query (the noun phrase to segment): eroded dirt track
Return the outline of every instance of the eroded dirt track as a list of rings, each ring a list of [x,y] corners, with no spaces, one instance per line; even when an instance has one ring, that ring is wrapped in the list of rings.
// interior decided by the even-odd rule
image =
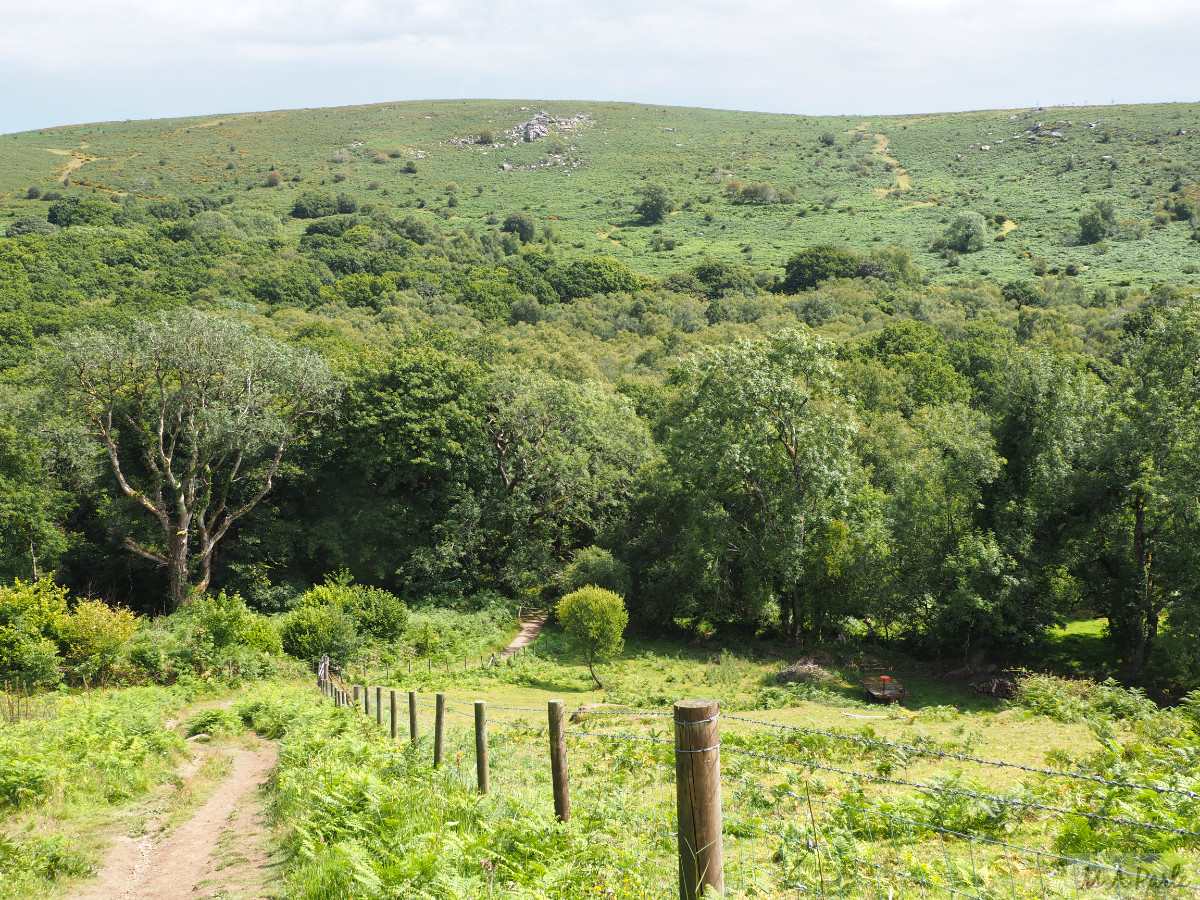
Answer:
[[[276,747],[273,743],[261,742],[248,749],[232,748],[224,751],[233,757],[230,772],[206,802],[168,836],[122,837],[117,841],[96,881],[82,887],[72,895],[77,900],[172,900],[209,897],[219,893],[223,900],[256,900],[267,896],[262,892],[269,879],[261,787],[276,764]]]

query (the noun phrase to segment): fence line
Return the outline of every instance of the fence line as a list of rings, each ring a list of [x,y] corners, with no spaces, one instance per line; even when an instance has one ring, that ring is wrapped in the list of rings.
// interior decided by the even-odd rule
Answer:
[[[1184,788],[1117,780],[1089,773],[1063,771],[998,760],[856,735],[771,722],[730,713],[722,713],[722,719],[783,731],[792,732],[860,745],[900,751],[930,758],[951,760],[1057,778],[1062,778],[1161,794],[1173,794],[1200,801],[1200,793]],[[635,709],[621,710],[596,710],[579,708],[571,714],[583,717],[604,716],[634,718],[671,716],[670,711]],[[531,707],[489,705],[490,709],[541,714],[543,710]],[[462,703],[449,698],[447,702]]]
[[[486,732],[480,737],[476,703],[438,695],[458,726],[445,729],[455,773],[463,785],[487,792],[503,815],[519,816],[539,809],[585,830],[636,884],[610,896],[662,897],[677,890],[684,900],[699,897],[703,879],[713,875],[710,864],[696,865],[700,853],[712,849],[712,841],[691,846],[691,868],[680,827],[685,792],[676,779],[695,755],[720,771],[722,754],[737,769],[717,775],[714,810],[698,813],[701,827],[716,827],[717,880],[726,895],[740,897],[966,900],[1138,897],[1199,898],[1194,856],[1180,857],[1174,850],[1196,850],[1199,831],[1098,812],[828,766],[814,759],[787,758],[738,746],[741,732],[718,736],[718,719],[781,732],[799,732],[864,748],[878,747],[938,758],[1018,770],[1029,774],[1200,799],[1196,792],[1021,765],[835,732],[823,732],[722,713],[694,722],[682,722],[676,710],[577,710],[577,717],[605,716],[603,721],[674,716],[676,739],[645,733],[564,727],[565,711],[530,707],[486,704]],[[1140,830],[1156,849],[1140,856],[1097,843],[1098,851],[1075,856],[1052,841],[1045,847],[1029,845],[1054,838],[1048,824],[1056,819],[1067,829],[1073,820]],[[936,811],[907,812],[882,794],[873,806],[861,792],[864,784],[913,789],[925,796],[985,805],[980,823],[954,826]],[[850,797],[829,796],[827,785],[806,779],[808,770],[846,777]],[[685,746],[677,729],[701,725],[714,728],[712,745]],[[563,741],[562,784],[552,770],[553,736]],[[988,826],[986,819],[1006,807],[1024,811],[1016,818]],[[344,699],[354,693],[331,674],[322,684],[327,697],[331,683]],[[439,708],[428,696],[414,695],[412,711]],[[371,720],[383,716],[379,697],[363,689],[362,697],[376,700]],[[545,726],[528,721],[531,715],[548,716]],[[1029,842],[1002,839],[1026,832]],[[424,746],[428,727],[414,746]]]
[[[1100,776],[1084,773],[1076,773],[1054,770],[942,751],[889,741],[770,722],[731,714],[724,714],[726,719],[787,731],[851,742],[862,745],[886,748],[936,758],[953,760],[1000,768],[1017,770],[1052,777],[1087,781],[1104,785],[1182,795],[1194,799],[1200,799],[1200,793],[1185,789],[1107,779]]]

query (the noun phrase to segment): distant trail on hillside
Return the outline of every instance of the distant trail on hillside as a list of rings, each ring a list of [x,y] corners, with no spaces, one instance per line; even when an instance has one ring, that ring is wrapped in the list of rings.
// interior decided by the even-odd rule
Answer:
[[[536,614],[525,620],[519,633],[501,655],[501,659],[508,658],[526,646],[532,643],[541,632],[546,622],[546,615]]]
[[[257,792],[275,765],[277,754],[275,743],[263,742],[255,749],[233,749],[232,770],[211,797],[170,835],[156,842],[153,836],[121,838],[112,849],[97,881],[74,895],[77,900],[177,900],[182,897],[206,897],[218,895],[229,900],[248,900],[262,898],[267,860],[264,848],[267,832],[262,820],[262,801]],[[232,841],[221,840],[226,835],[234,836]]]

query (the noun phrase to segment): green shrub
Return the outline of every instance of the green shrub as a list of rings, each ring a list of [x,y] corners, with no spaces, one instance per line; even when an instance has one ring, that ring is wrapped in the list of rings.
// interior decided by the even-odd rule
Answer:
[[[652,182],[644,185],[639,192],[641,196],[640,202],[636,205],[635,210],[647,224],[655,224],[664,221],[675,208],[675,203],[666,187],[660,183]]]
[[[37,234],[46,235],[53,234],[58,230],[56,226],[37,216],[22,216],[11,223],[6,230],[5,235],[10,238],[28,234]]]
[[[623,634],[628,621],[628,615],[623,599],[614,592],[593,586],[587,586],[565,595],[556,607],[556,615],[570,641],[584,656],[593,679],[598,687],[603,686],[595,672],[594,664],[597,660],[619,654],[624,645]]]
[[[986,221],[982,215],[973,211],[961,211],[947,228],[943,236],[946,247],[959,253],[970,253],[983,249],[987,238],[987,230]]]
[[[57,636],[67,616],[67,590],[57,586],[51,579],[44,578],[34,582],[15,581],[11,586],[0,586],[0,625],[23,626],[33,633],[48,637]]]
[[[61,679],[57,647],[53,641],[29,630],[11,625],[0,626],[0,686],[8,685],[26,690],[57,684]]]
[[[512,213],[505,217],[500,231],[516,235],[522,243],[527,243],[532,240],[536,234],[536,223],[532,216],[525,213]]]
[[[779,288],[786,293],[798,293],[815,287],[823,281],[833,278],[851,278],[855,276],[863,259],[860,255],[849,249],[830,245],[816,245],[801,250],[788,259],[785,266],[785,276]]]
[[[80,225],[101,225],[110,224],[118,207],[110,201],[98,199],[80,200],[76,198],[68,198],[52,203],[48,211],[47,219],[50,224],[65,227]]]
[[[352,657],[359,646],[359,639],[353,618],[336,605],[314,605],[301,605],[284,617],[279,630],[283,648],[290,656],[309,661],[315,661],[326,655],[343,662]]]
[[[1049,675],[1025,675],[1018,680],[1013,702],[1037,714],[1044,715],[1061,722],[1071,722],[1096,719],[1141,719],[1153,713],[1157,708],[1140,690],[1125,688],[1111,678],[1099,683],[1088,680],[1075,680]]]
[[[305,219],[310,218],[318,218],[338,214],[338,205],[336,199],[330,194],[319,192],[306,192],[299,195],[292,206],[291,215],[295,218]]]
[[[601,587],[622,597],[628,596],[631,589],[631,578],[629,569],[624,563],[614,558],[610,552],[598,547],[593,546],[577,550],[571,562],[562,573],[561,580],[562,594],[570,593],[589,585]]]
[[[548,279],[559,296],[565,299],[577,299],[618,292],[631,293],[639,289],[641,283],[637,275],[621,260],[611,257],[592,257],[558,265],[548,275]]]
[[[360,631],[371,635],[381,640],[395,640],[403,634],[409,619],[409,611],[400,599],[386,590],[355,585],[350,588],[347,598],[343,602],[343,607],[354,619]]]
[[[282,651],[282,645],[278,633],[270,619],[248,608],[242,597],[236,593],[228,595],[223,591],[215,597],[204,595],[191,600],[177,614],[180,618],[208,632],[215,650],[241,644],[268,653],[278,653]]]
[[[325,583],[314,587],[297,599],[297,607],[331,606],[342,610],[351,617],[357,630],[384,641],[394,640],[402,635],[408,623],[409,613],[407,608],[399,598],[384,589],[352,584],[348,573],[343,572],[336,576],[329,576]]]
[[[85,599],[80,602],[60,627],[60,637],[66,659],[77,676],[90,682],[108,680],[123,657],[124,647],[138,628],[137,616],[129,610],[118,607],[111,607],[102,601],[94,599]]]

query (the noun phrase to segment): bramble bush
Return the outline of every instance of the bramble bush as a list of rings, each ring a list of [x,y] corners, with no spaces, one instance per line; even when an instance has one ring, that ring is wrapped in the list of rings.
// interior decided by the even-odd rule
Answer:
[[[1047,674],[1028,674],[1019,678],[1013,700],[1014,704],[1061,722],[1091,721],[1095,719],[1118,720],[1122,719],[1137,720],[1151,715],[1158,709],[1140,690],[1126,688],[1111,678],[1099,683],[1088,680],[1069,679]]]

